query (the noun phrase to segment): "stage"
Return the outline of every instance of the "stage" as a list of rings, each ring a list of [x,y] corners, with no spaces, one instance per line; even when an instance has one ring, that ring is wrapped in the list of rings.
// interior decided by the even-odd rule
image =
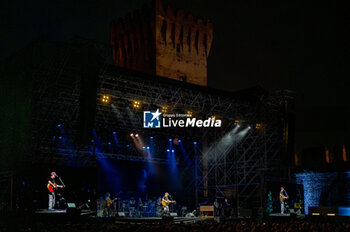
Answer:
[[[119,223],[130,223],[135,224],[152,223],[150,224],[156,223],[171,222],[176,223],[192,223],[214,221],[214,218],[202,217],[144,217],[126,217],[122,216],[108,217],[97,217],[95,211],[85,210],[78,211],[74,210],[68,211],[66,209],[52,210],[45,209],[41,209],[34,212],[37,217],[44,217],[65,218],[71,218],[72,216],[81,218],[88,218],[91,220],[101,221],[105,221]]]
[[[42,209],[35,211],[35,214],[41,214],[58,215],[67,214],[67,209],[59,209],[51,210],[45,209]],[[95,214],[95,211],[87,210],[81,210],[79,213],[80,216],[83,216]]]

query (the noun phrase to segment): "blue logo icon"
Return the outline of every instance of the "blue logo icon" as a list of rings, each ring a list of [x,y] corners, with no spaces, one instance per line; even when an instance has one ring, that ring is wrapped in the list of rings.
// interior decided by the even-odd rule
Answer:
[[[159,109],[156,110],[158,111],[144,111],[143,114],[143,127],[146,128],[161,128],[161,112],[160,114]]]

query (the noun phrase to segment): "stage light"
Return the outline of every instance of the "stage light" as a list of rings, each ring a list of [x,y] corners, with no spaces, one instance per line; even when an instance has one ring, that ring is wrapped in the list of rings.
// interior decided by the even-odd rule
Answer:
[[[213,114],[211,117],[212,120],[215,120],[216,118],[215,114],[214,116]]]
[[[197,142],[193,142],[194,145],[197,145]]]
[[[262,128],[262,124],[260,123],[256,123],[255,128],[257,129],[261,129]]]
[[[161,111],[163,113],[167,113],[168,111],[168,107],[166,106],[162,106]]]
[[[181,140],[179,138],[178,142],[181,143]]]
[[[172,153],[174,153],[174,150],[172,150]]]
[[[133,106],[135,109],[139,109],[141,106],[141,102],[136,100],[133,101]]]
[[[135,133],[135,137],[138,137],[140,135],[136,134]]]
[[[189,117],[192,117],[193,113],[192,111],[188,110],[186,112],[187,115],[188,113]]]
[[[110,102],[110,97],[107,95],[102,95],[101,99],[102,103],[105,103],[106,104]]]
[[[129,135],[132,137],[135,135],[132,133]]]
[[[94,140],[91,140],[91,143],[94,143]]]
[[[116,133],[117,132],[113,132],[114,136]]]
[[[153,136],[151,136],[150,139],[153,139]]]
[[[251,129],[251,126],[248,126],[248,129]]]
[[[61,126],[61,124],[59,124],[56,126],[60,128]]]
[[[142,148],[144,151],[145,147],[145,146],[143,146]]]
[[[169,139],[170,143],[172,140],[173,139]]]
[[[167,152],[170,152],[169,148],[168,150],[167,148]]]
[[[111,142],[108,142],[108,145],[111,145]]]
[[[62,138],[60,135],[59,139],[61,140]]]
[[[147,150],[151,149],[149,148],[151,147],[147,147]]]
[[[240,122],[240,120],[234,120],[234,124],[235,126],[239,126]]]

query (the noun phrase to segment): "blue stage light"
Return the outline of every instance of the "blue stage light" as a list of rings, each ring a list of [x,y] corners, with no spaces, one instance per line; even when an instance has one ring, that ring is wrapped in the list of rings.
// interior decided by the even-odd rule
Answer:
[[[197,145],[197,142],[193,142],[194,145]]]
[[[143,146],[142,148],[144,151],[145,147],[145,146]]]
[[[179,138],[178,142],[181,143],[181,140]]]
[[[56,126],[60,128],[61,126],[61,124],[59,124]]]
[[[151,149],[149,148],[151,147],[147,147],[147,150]]]
[[[94,140],[91,140],[91,143],[94,143]]]
[[[172,154],[173,153],[176,151],[172,150]]]
[[[108,142],[108,145],[111,145],[111,142]]]
[[[113,132],[114,136],[116,133],[117,132]]]
[[[172,139],[169,139],[169,141],[172,141]]]
[[[167,148],[167,152],[170,152],[169,148],[168,150]]]
[[[60,135],[59,139],[61,140],[62,138]]]
[[[150,139],[153,139],[153,136],[151,136]]]

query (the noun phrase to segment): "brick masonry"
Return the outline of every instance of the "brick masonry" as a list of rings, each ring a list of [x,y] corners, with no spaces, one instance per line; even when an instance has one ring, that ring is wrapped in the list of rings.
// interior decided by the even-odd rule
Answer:
[[[174,11],[170,5],[164,7],[161,0],[157,0],[145,6],[140,10],[119,19],[116,23],[112,21],[110,29],[114,60],[116,65],[122,67],[150,74],[188,82],[199,85],[207,86],[207,60],[212,42],[213,36],[213,27],[211,23],[200,18],[196,18],[190,14],[186,14],[181,9]]]

